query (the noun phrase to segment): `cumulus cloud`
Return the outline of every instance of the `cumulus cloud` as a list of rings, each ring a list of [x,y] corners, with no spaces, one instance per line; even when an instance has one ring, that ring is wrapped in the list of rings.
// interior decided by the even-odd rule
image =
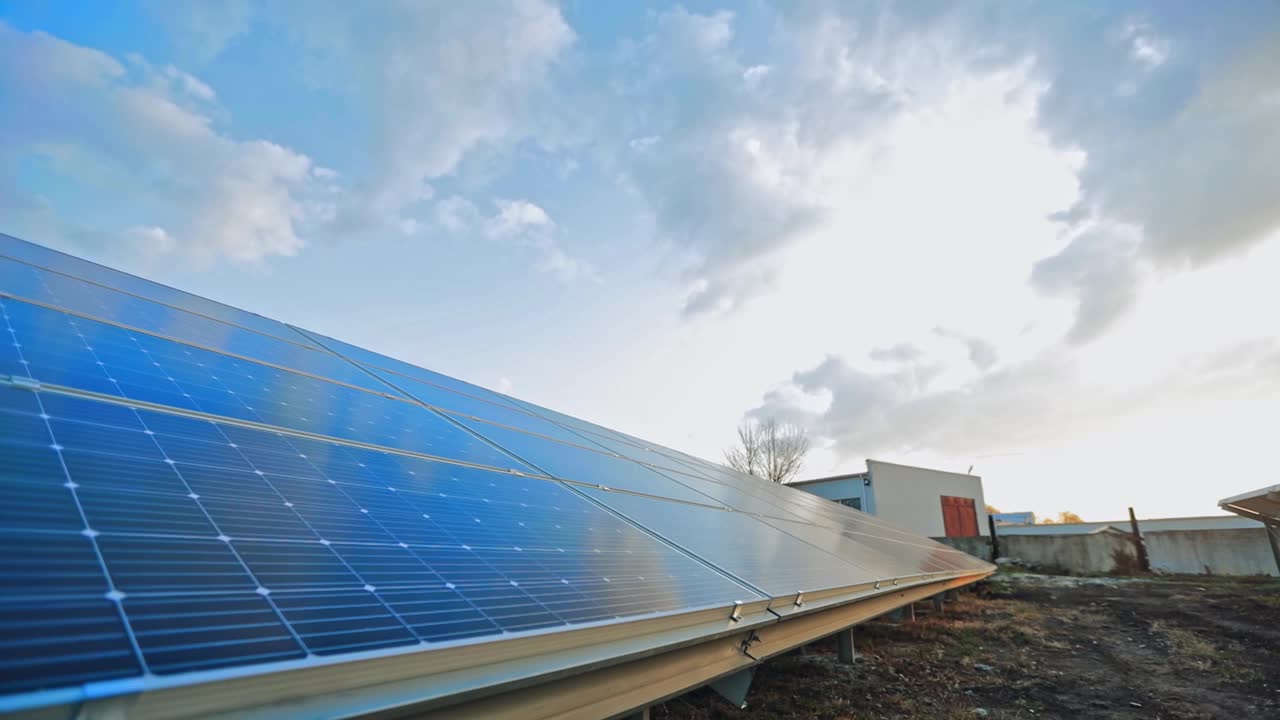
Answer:
[[[496,241],[504,241],[533,252],[534,260],[532,266],[536,271],[550,274],[565,282],[581,279],[599,281],[599,274],[595,267],[585,260],[570,255],[561,245],[559,226],[541,206],[526,200],[496,199],[493,203],[494,211],[486,216],[472,201],[460,196],[451,196],[434,203],[432,214],[435,226],[448,233],[459,235],[474,234]],[[418,229],[416,222],[413,227],[414,234]]]
[[[919,359],[922,355],[920,348],[910,343],[899,343],[892,346],[872,349],[869,353],[869,358],[874,361],[900,363],[911,362]]]
[[[766,281],[786,259],[783,251],[824,225],[835,192],[824,193],[819,160],[846,144],[873,144],[876,132],[906,109],[921,109],[958,77],[1016,68],[1037,91],[1036,122],[1059,148],[1082,154],[1077,204],[1057,216],[1080,247],[1045,260],[1032,275],[1035,288],[1077,301],[1080,315],[1070,334],[1077,345],[1098,337],[1131,306],[1140,289],[1126,289],[1150,273],[1199,267],[1248,249],[1280,230],[1280,104],[1280,6],[1244,2],[1182,13],[1160,3],[1100,8],[1073,5],[956,7],[821,3],[778,8],[768,46],[738,43],[733,13],[699,14],[678,8],[656,15],[648,38],[631,50],[623,105],[636,107],[626,138],[661,138],[661,142],[628,147],[625,174],[652,211],[660,234],[692,256],[686,314],[736,307],[772,286]],[[1098,225],[1132,227],[1140,241],[1135,246],[1122,234],[1090,231]]]
[[[597,279],[597,272],[592,265],[565,252],[556,238],[557,226],[547,213],[537,205],[525,200],[510,200],[500,199],[495,202],[496,212],[484,221],[485,232],[492,238],[513,240],[536,251],[538,258],[534,266],[536,270],[552,274],[564,282],[580,278]]]
[[[845,78],[829,79],[829,65],[812,60],[807,38],[786,44],[784,63],[769,65],[748,61],[735,46],[734,14],[724,11],[703,15],[679,7],[656,15],[650,34],[635,50],[626,78],[619,81],[625,107],[642,106],[623,166],[627,178],[652,211],[661,238],[688,253],[690,292],[683,310],[687,316],[733,309],[774,286],[782,249],[822,222],[825,212],[814,175],[815,159],[835,142],[873,124],[893,102],[885,90],[852,59]],[[675,88],[679,102],[664,101]]]
[[[1156,408],[1195,396],[1235,392],[1253,395],[1280,391],[1280,344],[1273,339],[1250,342],[1195,357],[1166,375],[1117,393],[1085,382],[1071,353],[1052,347],[1022,363],[997,369],[958,385],[936,386],[936,367],[917,362],[887,370],[869,371],[854,366],[841,357],[829,357],[811,369],[795,373],[788,382],[766,394],[760,405],[747,413],[747,417],[780,419],[801,424],[826,441],[842,460],[856,460],[870,456],[925,451],[964,458],[1009,447],[1032,445],[1071,433],[1075,428],[1144,408]]]
[[[1111,18],[1071,12],[1025,36],[1021,52],[1034,53],[1038,75],[1048,83],[1039,111],[1040,123],[1058,143],[1085,151],[1078,204],[1063,216],[1075,236],[1070,246],[1036,266],[1032,283],[1048,293],[1075,296],[1080,311],[1069,338],[1078,343],[1094,339],[1133,304],[1141,277],[1150,270],[1168,272],[1199,267],[1238,254],[1280,231],[1280,172],[1280,74],[1280,8],[1272,4],[1228,3],[1214,9],[1212,19],[1167,12],[1164,5],[1153,5],[1148,17],[1138,20],[1120,14],[1131,11],[1117,6]],[[1093,230],[1098,223],[1131,227],[1138,240],[1132,234]]]
[[[458,3],[303,3],[272,6],[263,19],[276,24],[293,40],[307,81],[334,90],[370,113],[369,165],[338,209],[337,229],[359,231],[397,222],[423,209],[420,204],[433,196],[432,182],[455,172],[467,153],[482,148],[512,144],[532,134],[536,100],[546,98],[549,73],[575,37],[556,5],[542,0],[496,0]]]
[[[1134,305],[1139,294],[1142,281],[1142,270],[1135,257],[1140,243],[1135,234],[1122,228],[1092,228],[1077,235],[1059,254],[1037,261],[1030,276],[1034,287],[1047,294],[1066,296],[1075,300],[1077,308],[1074,321],[1066,339],[1072,344],[1083,344],[1098,338]]]
[[[938,336],[959,341],[965,346],[971,363],[978,371],[986,371],[998,363],[999,357],[998,351],[994,343],[982,338],[939,327],[934,329],[934,333]]]
[[[138,202],[126,210],[138,214],[133,225],[119,229],[126,245],[155,254],[181,249],[200,259],[227,258],[245,263],[295,253],[304,245],[298,229],[313,213],[314,180],[309,157],[264,140],[240,141],[216,129],[213,90],[198,79],[174,67],[155,68],[135,56],[124,63],[104,53],[36,32],[23,33],[0,23],[0,95],[8,107],[23,107],[0,127],[0,166],[11,175],[22,161],[40,157],[65,178],[84,184],[136,189]],[[62,220],[57,232],[69,241],[109,242],[110,232],[82,232],[85,221]],[[48,214],[57,208],[44,197],[29,204]],[[30,191],[14,187],[8,192],[30,195]]]

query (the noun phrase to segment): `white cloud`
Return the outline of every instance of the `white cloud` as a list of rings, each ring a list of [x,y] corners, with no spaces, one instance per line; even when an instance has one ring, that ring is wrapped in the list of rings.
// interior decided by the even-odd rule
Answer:
[[[153,226],[145,227],[140,227],[129,228],[125,233],[126,240],[133,246],[136,253],[144,257],[149,258],[166,255],[173,251],[176,246],[176,240],[162,228]]]
[[[494,201],[498,212],[488,220],[486,230],[491,237],[502,238],[515,236],[531,232],[554,230],[555,224],[541,207],[524,200],[500,200]]]
[[[551,69],[575,38],[556,5],[543,0],[496,0],[485,2],[443,3],[306,3],[269,7],[264,17],[292,38],[308,81],[336,91],[370,113],[368,166],[339,210],[338,228],[361,231],[418,212],[418,204],[431,198],[430,182],[453,174],[467,154],[478,149],[505,146],[532,135],[536,101],[545,93]]]
[[[248,32],[257,13],[258,3],[253,0],[224,0],[214,3],[177,3],[164,0],[147,0],[143,3],[149,14],[168,30],[174,39],[175,49],[201,62],[213,59],[238,37]]]
[[[26,157],[49,157],[68,180],[89,184],[110,183],[109,191],[131,188],[137,201],[124,208],[138,226],[164,230],[164,240],[151,231],[151,248],[182,249],[198,260],[228,259],[252,263],[274,256],[295,254],[304,244],[297,227],[309,218],[308,195],[313,192],[310,159],[287,148],[261,140],[240,141],[215,129],[213,118],[189,102],[210,103],[216,95],[203,82],[173,67],[158,72],[139,58],[131,63],[132,71],[109,55],[40,33],[22,33],[0,23],[0,96],[25,111],[4,124],[0,161],[9,171]],[[110,229],[99,227],[89,234],[76,229],[90,219],[60,220],[64,238],[103,238]],[[138,230],[124,228],[123,234],[137,239]]]
[[[537,205],[525,200],[510,200],[500,199],[495,201],[496,213],[484,220],[484,231],[490,237],[496,239],[513,240],[536,251],[538,258],[534,266],[537,271],[551,274],[566,282],[581,278],[598,280],[598,273],[591,264],[566,253],[556,238],[557,226],[547,213]]]

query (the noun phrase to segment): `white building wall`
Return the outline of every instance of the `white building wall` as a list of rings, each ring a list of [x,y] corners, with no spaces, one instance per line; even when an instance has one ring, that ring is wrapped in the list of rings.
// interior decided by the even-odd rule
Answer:
[[[979,476],[921,468],[873,460],[867,460],[876,515],[907,529],[929,537],[946,536],[940,497],[945,496],[967,497],[974,500],[979,535],[988,535],[988,523],[981,480]]]

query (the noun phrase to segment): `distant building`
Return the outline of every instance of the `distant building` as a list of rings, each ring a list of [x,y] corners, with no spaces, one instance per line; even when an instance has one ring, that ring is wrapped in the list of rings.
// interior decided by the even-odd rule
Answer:
[[[1014,525],[1030,525],[1035,524],[1036,520],[1034,512],[1025,512],[992,513],[991,516],[997,526]]]
[[[866,472],[792,482],[788,485],[882,518],[911,531],[931,537],[969,537],[987,534],[987,520],[981,478],[975,475],[935,470],[868,459]]]

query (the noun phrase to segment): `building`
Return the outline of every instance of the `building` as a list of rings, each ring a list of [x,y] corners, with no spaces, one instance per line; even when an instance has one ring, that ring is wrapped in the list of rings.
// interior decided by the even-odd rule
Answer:
[[[1025,511],[1023,512],[991,513],[991,516],[997,526],[1012,525],[1035,525],[1036,519],[1034,512]]]
[[[987,518],[981,478],[975,475],[923,468],[868,459],[865,472],[792,482],[790,486],[885,519],[911,531],[931,537],[971,537],[987,534]]]

